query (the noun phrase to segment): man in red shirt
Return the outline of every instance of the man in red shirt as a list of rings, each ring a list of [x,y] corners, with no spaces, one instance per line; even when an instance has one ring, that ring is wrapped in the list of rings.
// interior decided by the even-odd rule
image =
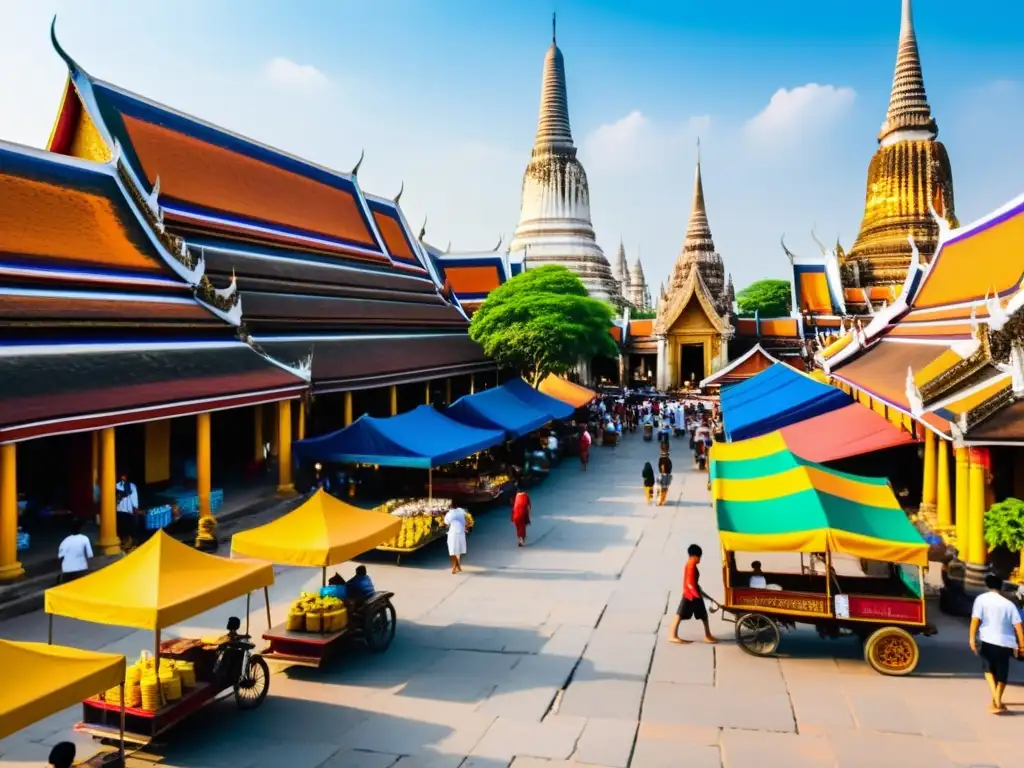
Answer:
[[[678,644],[688,644],[690,641],[680,639],[677,634],[680,621],[695,618],[702,620],[705,633],[705,641],[709,643],[716,643],[717,639],[711,634],[707,609],[704,600],[705,595],[699,584],[699,572],[698,565],[701,559],[702,549],[698,544],[691,544],[688,548],[687,553],[689,557],[684,568],[682,591],[682,597],[669,630],[669,641]]]

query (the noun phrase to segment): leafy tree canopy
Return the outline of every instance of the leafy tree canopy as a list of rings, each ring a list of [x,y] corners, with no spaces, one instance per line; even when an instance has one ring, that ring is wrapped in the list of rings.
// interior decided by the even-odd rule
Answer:
[[[657,315],[656,310],[650,309],[648,310],[632,310],[630,313],[630,319],[655,319]]]
[[[741,316],[753,316],[756,311],[763,318],[789,316],[791,309],[791,287],[789,281],[776,279],[764,279],[753,283],[738,293],[736,299]]]
[[[1011,497],[992,505],[983,517],[984,531],[984,538],[989,547],[993,548],[1002,545],[1011,551],[1024,550],[1024,501]]]
[[[585,287],[577,276],[563,266],[549,265],[525,271],[491,292],[472,318],[469,334],[498,365],[516,371],[535,386],[550,373],[565,374],[581,360],[588,360],[598,355],[617,356],[618,352],[609,330],[612,323],[612,309],[609,304],[589,297]]]

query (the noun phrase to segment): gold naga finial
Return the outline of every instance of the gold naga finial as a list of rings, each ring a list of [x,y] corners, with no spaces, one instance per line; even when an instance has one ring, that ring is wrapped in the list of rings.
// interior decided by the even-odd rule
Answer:
[[[393,201],[396,206],[399,205],[400,200],[402,195],[404,191],[404,179],[401,183],[400,189]]]
[[[365,156],[365,149],[361,149],[361,152],[358,160],[351,172],[352,177],[357,175]]]

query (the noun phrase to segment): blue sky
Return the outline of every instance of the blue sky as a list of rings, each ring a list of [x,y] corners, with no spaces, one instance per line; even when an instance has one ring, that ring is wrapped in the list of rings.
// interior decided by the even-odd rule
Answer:
[[[689,209],[696,137],[701,136],[707,204],[715,241],[739,287],[761,276],[785,276],[786,262],[777,243],[782,233],[796,252],[814,249],[810,234],[852,245],[862,210],[867,167],[887,104],[899,28],[900,0],[733,2],[550,2],[486,3],[457,0],[239,2],[235,0],[159,2],[5,2],[0,43],[0,138],[39,146],[46,141],[59,99],[65,70],[47,42],[49,18],[56,12],[61,43],[89,72],[132,90],[327,165],[348,170],[366,148],[360,179],[366,190],[393,197],[404,180],[403,207],[415,227],[427,216],[427,239],[465,249],[490,247],[502,232],[508,241],[517,221],[521,180],[535,130],[542,62],[550,37],[550,12],[558,11],[558,39],[566,60],[573,132],[590,179],[594,223],[600,243],[611,257],[621,236],[632,258],[639,249],[650,282],[664,279],[679,253]],[[929,98],[953,165],[957,212],[965,223],[1024,191],[1024,41],[1024,4],[1007,0],[970,4],[948,0],[917,0],[915,18]]]

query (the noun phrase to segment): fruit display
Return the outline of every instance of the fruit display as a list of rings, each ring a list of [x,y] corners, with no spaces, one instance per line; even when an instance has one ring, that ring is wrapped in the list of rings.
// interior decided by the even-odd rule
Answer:
[[[303,592],[291,606],[286,618],[286,630],[290,632],[325,633],[341,632],[348,627],[348,615],[346,606],[342,600],[334,597],[321,597],[313,593]]]
[[[193,662],[161,658],[158,669],[152,656],[144,652],[136,662],[126,667],[124,690],[124,704],[126,708],[140,707],[144,710],[154,712],[160,709],[164,704],[180,700],[184,692],[195,688],[197,684]],[[103,693],[101,698],[109,704],[121,706],[121,686],[116,686]]]
[[[415,500],[392,500],[376,509],[402,518],[402,527],[398,535],[392,539],[379,545],[378,549],[400,551],[413,551],[447,534],[447,527],[444,522],[444,517],[453,506],[452,499],[419,499]],[[467,511],[467,525],[472,528],[472,518]]]

